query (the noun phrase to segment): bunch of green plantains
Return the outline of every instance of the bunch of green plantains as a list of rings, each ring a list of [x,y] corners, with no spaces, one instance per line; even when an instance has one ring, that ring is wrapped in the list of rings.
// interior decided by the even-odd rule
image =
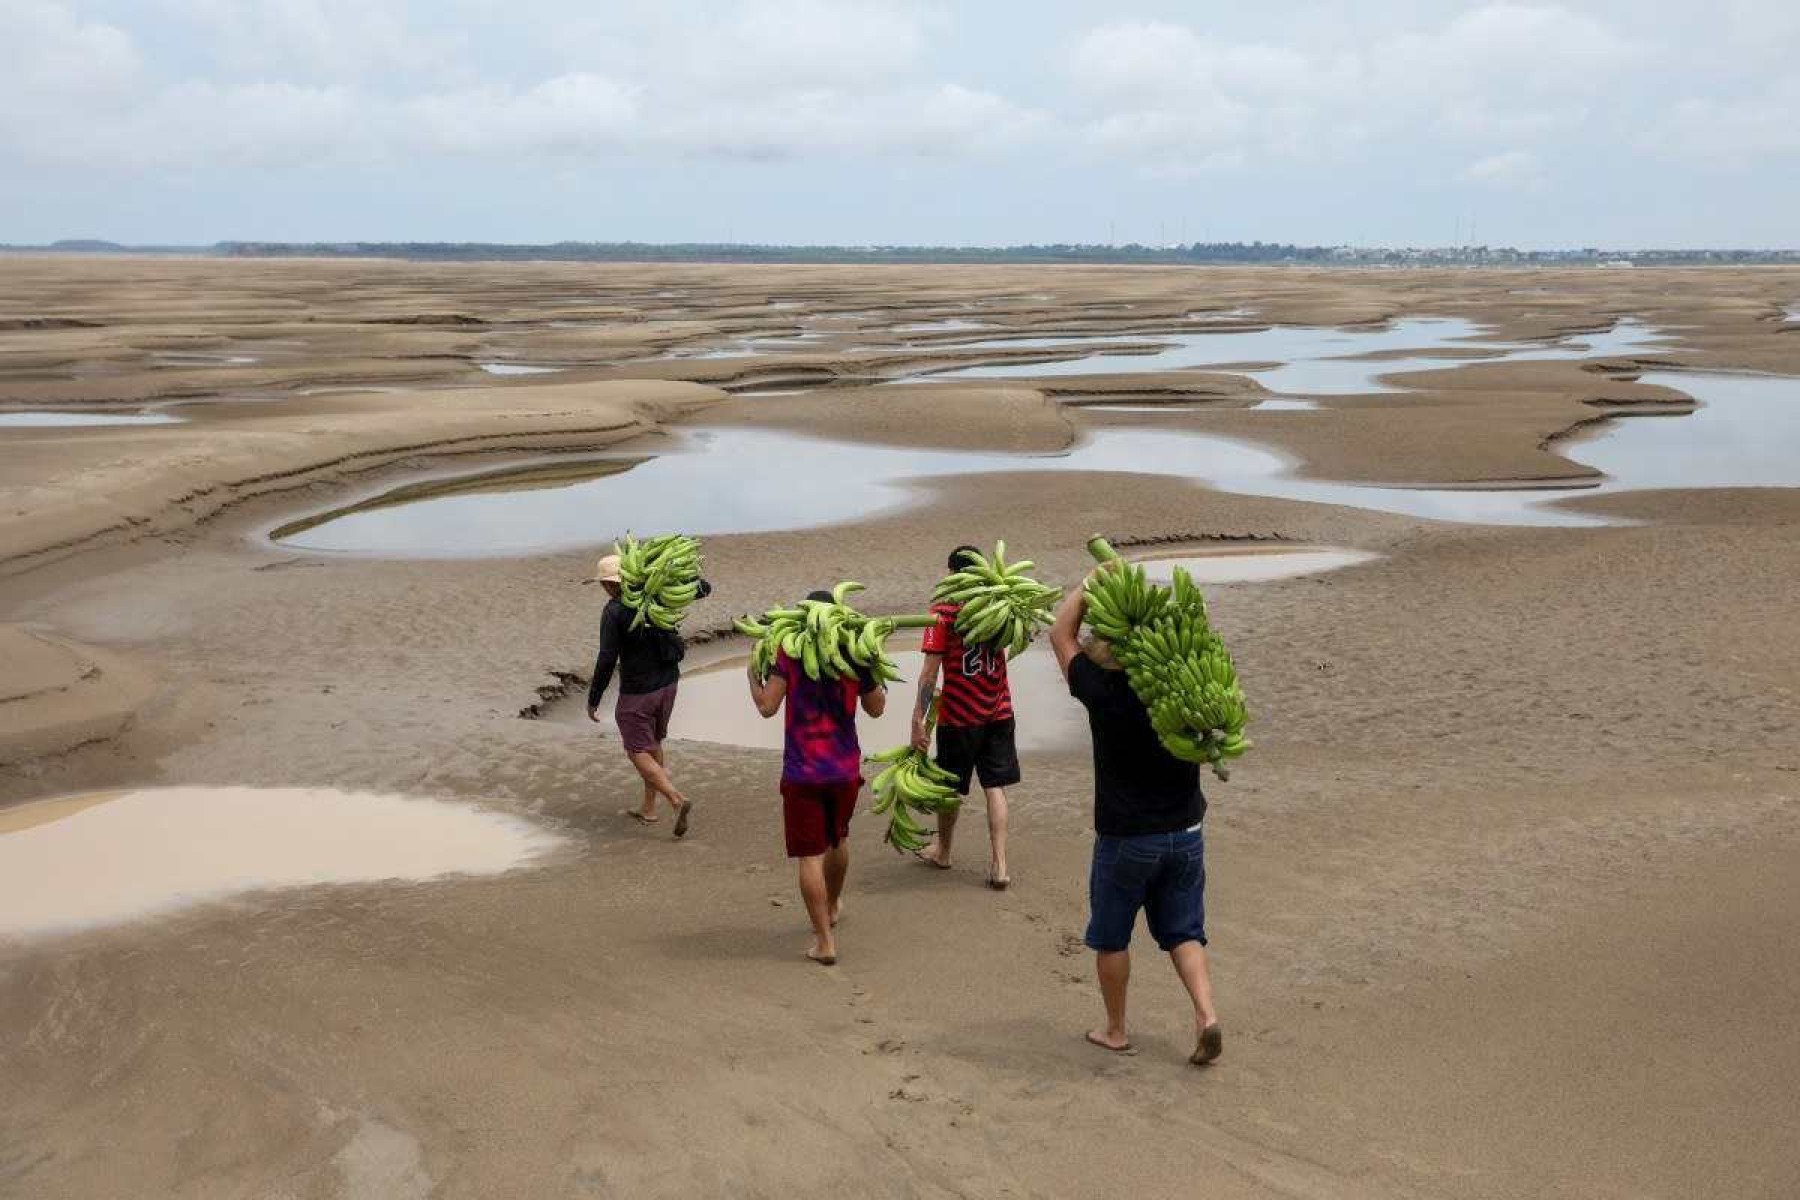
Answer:
[[[767,680],[779,653],[784,652],[802,667],[809,679],[838,678],[864,670],[882,685],[899,678],[898,668],[886,654],[886,640],[899,628],[924,628],[934,620],[929,616],[870,617],[847,605],[845,598],[865,585],[844,581],[833,588],[830,601],[808,599],[790,607],[770,609],[760,620],[744,616],[734,623],[739,632],[757,640],[751,657],[758,679]]]
[[[915,814],[939,814],[955,811],[962,802],[954,787],[956,776],[936,765],[927,755],[908,743],[871,756],[870,760],[885,765],[870,785],[874,797],[873,812],[888,819],[888,829],[883,839],[903,853],[917,851],[927,844],[927,833]],[[934,699],[929,710],[927,732],[936,725],[937,703]]]
[[[1230,653],[1209,623],[1205,599],[1185,570],[1176,567],[1170,588],[1149,584],[1141,567],[1129,566],[1103,538],[1095,536],[1087,546],[1102,566],[1086,583],[1087,621],[1097,635],[1109,642],[1136,695],[1146,705],[1159,740],[1172,755],[1186,761],[1210,764],[1220,780],[1229,779],[1228,760],[1237,758],[1253,745],[1243,734],[1249,714]]]
[[[972,551],[973,564],[944,577],[933,593],[933,602],[961,605],[954,625],[965,642],[975,645],[998,645],[1006,647],[1014,657],[1025,650],[1040,629],[1051,623],[1055,604],[1063,592],[1039,583],[1026,574],[1034,564],[1029,560],[1008,564],[1004,559],[1005,542],[999,541],[991,558]]]
[[[685,617],[688,608],[700,593],[700,544],[697,539],[679,534],[661,535],[640,541],[628,534],[622,543],[615,543],[615,551],[620,557],[620,600],[636,612],[630,627],[635,630],[648,623],[664,630],[674,631]]]

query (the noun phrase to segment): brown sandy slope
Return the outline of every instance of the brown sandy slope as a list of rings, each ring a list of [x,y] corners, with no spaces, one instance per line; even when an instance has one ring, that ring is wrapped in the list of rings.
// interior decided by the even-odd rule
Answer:
[[[1098,1008],[1081,944],[1091,776],[1081,749],[1030,754],[1014,802],[1013,890],[987,892],[978,813],[948,875],[893,856],[861,818],[839,968],[812,968],[776,821],[777,755],[695,742],[671,747],[677,777],[700,804],[695,835],[680,845],[614,817],[636,790],[613,737],[580,721],[516,719],[552,671],[586,670],[596,616],[585,551],[508,560],[405,562],[278,554],[248,537],[280,515],[363,486],[338,460],[366,449],[386,477],[445,464],[428,444],[517,456],[504,434],[529,429],[531,446],[594,447],[681,415],[914,445],[1053,450],[1087,419],[1028,388],[845,388],[814,396],[708,403],[716,392],[546,376],[463,390],[277,400],[266,416],[212,415],[183,426],[0,438],[0,533],[15,553],[41,546],[40,524],[80,552],[15,559],[0,588],[0,618],[145,662],[160,685],[125,731],[105,744],[0,770],[0,802],[152,782],[338,785],[487,799],[568,834],[571,854],[504,877],[274,892],[82,936],[0,946],[0,1197],[869,1196],[1784,1197],[1800,1191],[1793,1144],[1795,853],[1800,850],[1800,650],[1791,636],[1800,501],[1792,490],[1636,493],[1570,500],[1642,523],[1595,529],[1480,529],[1231,495],[1163,477],[1026,473],[920,483],[915,506],[842,528],[708,538],[709,573],[722,587],[691,619],[699,631],[834,577],[866,580],[873,609],[917,607],[951,543],[1004,536],[1059,582],[1078,578],[1095,528],[1124,539],[1266,537],[1368,548],[1384,557],[1328,576],[1211,590],[1256,706],[1258,748],[1231,783],[1211,788],[1209,922],[1229,1043],[1217,1069],[1183,1065],[1190,1030],[1168,968],[1140,952],[1132,1003],[1138,1057],[1106,1057],[1080,1041]],[[1800,294],[1800,272],[851,271],[845,269],[0,262],[19,314],[187,330],[228,345],[259,321],[322,322],[360,338],[474,330],[495,349],[591,305],[610,323],[694,323],[711,332],[773,327],[818,310],[890,325],[972,312],[1021,326],[1132,326],[1250,302],[1269,320],[1370,320],[1395,313],[1483,315],[1516,336],[1600,325],[1619,312],[1684,325],[1681,362],[1795,369],[1800,342],[1770,315]],[[1560,363],[1431,373],[1411,394],[1335,399],[1318,412],[1248,413],[1234,394],[1179,422],[1280,445],[1321,477],[1452,480],[1572,473],[1543,443],[1631,385]],[[256,476],[301,469],[325,486],[303,498],[262,495]],[[182,515],[199,478],[231,502]],[[127,503],[156,536],[134,540],[109,511]],[[379,326],[410,313],[479,325]]]

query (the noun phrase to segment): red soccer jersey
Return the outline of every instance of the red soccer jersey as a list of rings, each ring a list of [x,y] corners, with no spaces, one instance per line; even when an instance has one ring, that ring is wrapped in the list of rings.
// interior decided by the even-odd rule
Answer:
[[[931,608],[937,622],[925,631],[922,646],[925,653],[942,655],[939,725],[966,728],[1009,719],[1014,716],[1008,680],[1005,647],[996,645],[967,645],[954,626],[959,604],[936,604]]]

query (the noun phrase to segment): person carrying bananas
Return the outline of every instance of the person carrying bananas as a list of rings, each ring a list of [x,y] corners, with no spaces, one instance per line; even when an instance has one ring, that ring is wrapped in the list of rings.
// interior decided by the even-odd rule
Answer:
[[[1133,1052],[1124,1020],[1130,969],[1129,946],[1138,912],[1144,910],[1152,937],[1169,956],[1194,1005],[1197,1042],[1189,1062],[1207,1066],[1222,1054],[1222,1038],[1212,995],[1204,920],[1205,874],[1201,825],[1206,807],[1197,763],[1178,760],[1159,740],[1147,710],[1114,657],[1109,643],[1094,636],[1084,645],[1079,635],[1086,612],[1086,589],[1074,587],[1064,598],[1049,632],[1051,646],[1073,697],[1086,708],[1093,745],[1095,839],[1089,878],[1090,917],[1084,941],[1096,954],[1096,969],[1106,1016],[1105,1027],[1087,1032],[1088,1042],[1115,1053]]]
[[[958,604],[942,603],[931,606],[936,621],[923,635],[924,662],[920,672],[912,726],[912,743],[923,753],[931,752],[929,712],[935,694],[938,702],[936,765],[955,775],[958,794],[968,796],[972,780],[978,777],[984,793],[990,839],[989,887],[1004,891],[1010,883],[1006,852],[1008,813],[1005,788],[1021,782],[1005,647],[997,644],[967,645],[956,627]],[[935,840],[917,852],[920,859],[939,869],[949,870],[957,811],[941,813]],[[953,573],[973,564],[965,555],[978,552],[974,546],[962,545],[948,555],[948,569]]]
[[[632,629],[634,613],[621,599],[620,555],[607,553],[598,560],[594,574],[586,583],[599,582],[609,596],[601,621],[599,646],[587,698],[588,719],[600,723],[599,706],[616,669],[619,677],[619,691],[615,706],[615,720],[626,755],[643,780],[643,798],[639,808],[624,810],[622,814],[644,825],[658,824],[658,796],[674,808],[673,836],[683,838],[689,829],[692,803],[677,789],[667,769],[663,743],[666,739],[677,690],[685,644],[680,634],[648,623]],[[711,593],[710,583],[700,580],[699,598]]]
[[[849,862],[848,828],[863,781],[861,774],[862,754],[856,728],[857,707],[872,718],[880,718],[886,707],[886,689],[865,667],[837,676],[809,677],[802,665],[782,650],[765,680],[753,660],[748,672],[751,697],[759,714],[767,720],[785,707],[783,771],[780,784],[787,856],[797,861],[798,884],[815,936],[805,955],[814,962],[827,966],[836,962],[835,934]],[[813,591],[808,600],[833,601],[830,591]]]

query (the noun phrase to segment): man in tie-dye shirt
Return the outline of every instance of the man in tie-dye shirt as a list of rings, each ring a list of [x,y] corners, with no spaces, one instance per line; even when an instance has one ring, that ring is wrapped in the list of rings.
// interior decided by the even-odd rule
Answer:
[[[767,719],[785,707],[784,760],[781,786],[787,854],[797,861],[799,886],[815,935],[807,957],[826,966],[836,962],[835,929],[849,862],[848,831],[852,813],[863,782],[861,768],[862,755],[855,725],[857,707],[875,719],[885,711],[886,689],[865,671],[838,678],[810,679],[798,662],[781,652],[768,679],[759,681],[753,664],[750,670],[750,694],[760,714]],[[830,592],[814,591],[807,599],[832,601]]]

